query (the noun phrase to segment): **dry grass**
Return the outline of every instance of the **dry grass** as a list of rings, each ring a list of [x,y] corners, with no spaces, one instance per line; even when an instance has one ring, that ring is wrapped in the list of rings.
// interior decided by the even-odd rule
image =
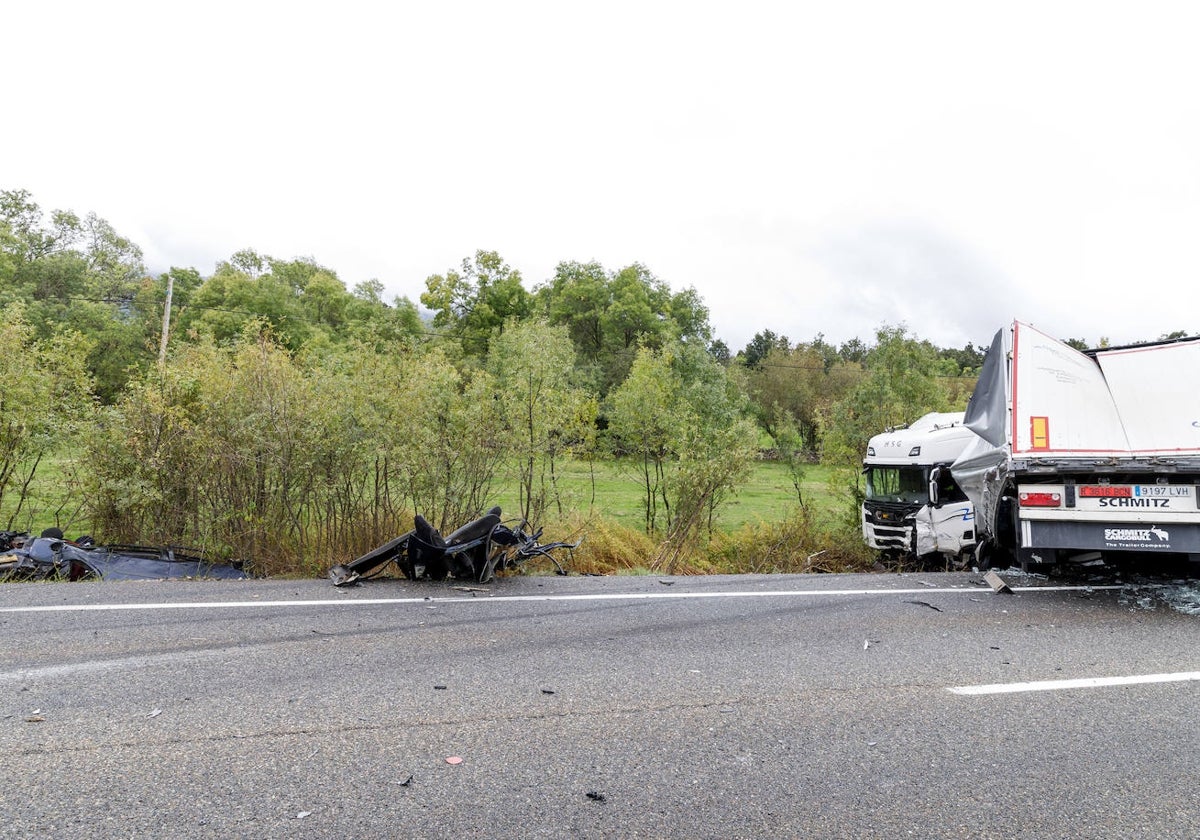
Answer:
[[[840,534],[814,522],[814,517],[798,507],[791,515],[776,521],[746,524],[732,533],[714,532],[707,543],[681,553],[671,572],[680,575],[762,573],[832,573],[870,570],[876,559],[856,534]],[[664,574],[665,570],[655,566],[655,558],[664,556],[663,543],[639,530],[609,520],[576,518],[543,537],[547,540],[573,541],[583,535],[585,540],[569,559],[564,553],[560,559],[570,572],[576,574]],[[551,570],[547,562],[545,569],[539,563],[525,568],[525,573],[542,574]]]

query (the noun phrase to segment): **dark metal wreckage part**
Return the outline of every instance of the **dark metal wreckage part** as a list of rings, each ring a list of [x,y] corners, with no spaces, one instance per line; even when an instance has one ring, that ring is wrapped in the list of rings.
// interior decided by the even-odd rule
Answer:
[[[501,520],[501,508],[497,506],[443,537],[421,514],[414,517],[414,528],[348,563],[336,565],[329,569],[328,576],[335,586],[344,586],[381,575],[393,561],[409,580],[443,580],[450,576],[456,579],[487,583],[493,579],[495,572],[513,568],[531,557],[547,557],[553,562],[559,575],[567,573],[552,552],[559,550],[573,551],[583,541],[540,544],[542,528],[529,533],[525,521],[513,528]]]
[[[171,546],[96,545],[91,537],[83,536],[68,541],[58,528],[47,528],[36,538],[26,533],[0,532],[0,581],[45,580],[150,580],[180,578],[207,578],[240,579],[248,577],[237,562],[225,563],[213,562],[194,550]]]

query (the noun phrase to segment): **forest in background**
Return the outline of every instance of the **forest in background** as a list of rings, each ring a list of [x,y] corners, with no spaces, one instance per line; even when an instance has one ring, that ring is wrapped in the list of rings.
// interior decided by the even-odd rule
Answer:
[[[616,268],[569,260],[532,287],[494,251],[479,251],[426,280],[419,306],[404,296],[386,302],[378,279],[347,287],[334,270],[304,258],[280,259],[250,250],[237,251],[207,275],[190,266],[150,275],[139,247],[95,214],[42,210],[25,190],[0,191],[0,310],[0,529],[25,530],[55,525],[111,543],[192,545],[218,557],[241,556],[262,573],[313,573],[409,529],[414,512],[450,529],[487,507],[500,490],[517,497],[520,517],[537,524],[549,515],[590,532],[583,560],[597,568],[737,571],[758,546],[769,546],[789,572],[869,563],[857,531],[858,471],[867,438],[933,410],[962,410],[982,361],[982,347],[938,348],[899,325],[880,325],[872,336],[832,346],[821,335],[799,343],[764,328],[736,352],[713,335],[707,308],[694,288],[673,289],[641,263]],[[558,481],[566,463],[618,463],[644,515],[638,532],[592,518]],[[764,457],[783,465],[795,490],[794,514],[727,534],[714,527],[715,517]],[[804,492],[806,470],[819,461],[831,477],[820,504]],[[54,481],[60,501],[47,505],[46,480]]]

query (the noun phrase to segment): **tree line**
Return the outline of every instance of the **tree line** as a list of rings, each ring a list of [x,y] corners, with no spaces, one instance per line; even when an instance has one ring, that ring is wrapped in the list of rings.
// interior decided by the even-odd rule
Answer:
[[[556,471],[564,458],[620,458],[641,489],[645,531],[659,540],[661,562],[672,564],[706,537],[716,510],[736,493],[756,457],[775,457],[788,465],[801,507],[803,469],[815,459],[846,466],[850,485],[868,436],[930,410],[962,408],[982,359],[982,348],[943,349],[914,337],[905,326],[880,326],[869,342],[794,342],[765,328],[735,354],[713,334],[706,306],[694,288],[676,291],[640,263],[613,270],[594,262],[561,261],[552,276],[532,287],[494,251],[480,251],[426,280],[419,306],[404,296],[385,301],[381,282],[369,279],[349,289],[333,270],[306,258],[283,260],[244,249],[206,275],[189,266],[150,276],[138,247],[94,214],[44,213],[25,190],[0,191],[0,371],[7,385],[0,397],[0,505],[10,529],[29,520],[25,494],[48,455],[79,453],[65,468],[83,507],[51,510],[55,519],[83,522],[109,542],[185,543],[228,554],[286,557],[318,566],[339,549],[353,552],[407,529],[404,519],[419,511],[442,527],[456,525],[486,506],[498,482],[518,488],[522,515],[532,521],[563,509]],[[158,351],[168,284],[172,289],[169,349],[161,364]]]

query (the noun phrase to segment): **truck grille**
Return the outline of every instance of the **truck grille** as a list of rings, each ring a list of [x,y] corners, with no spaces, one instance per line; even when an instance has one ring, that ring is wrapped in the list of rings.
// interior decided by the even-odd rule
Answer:
[[[870,531],[872,547],[880,549],[894,549],[907,550],[911,541],[911,528],[905,526],[895,527],[880,526],[872,524]]]

